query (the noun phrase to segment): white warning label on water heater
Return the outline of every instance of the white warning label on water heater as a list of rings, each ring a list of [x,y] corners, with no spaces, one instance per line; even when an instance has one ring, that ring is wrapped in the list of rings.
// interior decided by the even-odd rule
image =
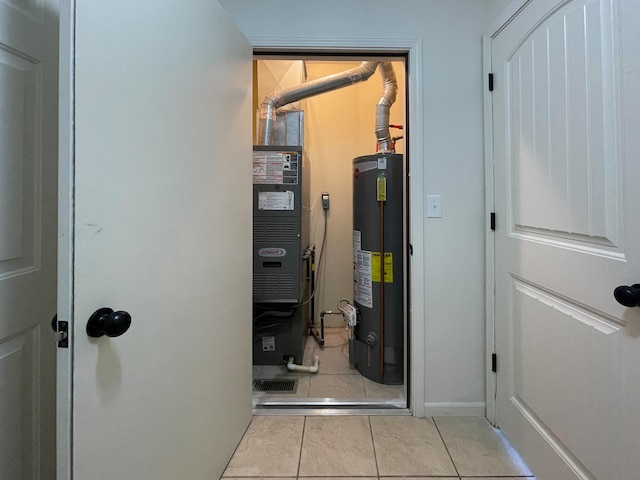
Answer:
[[[361,240],[362,236],[361,231],[355,230],[353,232],[353,241],[354,257],[356,251],[361,249]]]
[[[295,196],[293,191],[276,192],[274,191],[268,191],[266,192],[258,192],[258,209],[261,210],[289,211],[293,211],[295,207]]]
[[[360,249],[354,250],[354,300],[361,305],[369,308],[373,308],[372,289],[372,264],[371,260],[372,256],[370,251],[358,250]]]

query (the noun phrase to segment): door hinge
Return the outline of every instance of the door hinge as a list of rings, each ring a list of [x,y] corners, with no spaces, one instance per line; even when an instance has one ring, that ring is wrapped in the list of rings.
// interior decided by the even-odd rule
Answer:
[[[496,216],[495,212],[491,212],[490,215],[490,227],[492,231],[495,231],[496,227]]]
[[[488,89],[489,91],[493,91],[494,89],[494,75],[493,73],[489,73],[488,76]]]
[[[497,371],[497,355],[496,353],[492,353],[491,360],[492,372],[496,373]]]

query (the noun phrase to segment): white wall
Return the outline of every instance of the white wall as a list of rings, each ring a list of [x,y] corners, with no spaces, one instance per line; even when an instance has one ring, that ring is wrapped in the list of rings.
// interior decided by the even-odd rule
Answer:
[[[485,397],[484,238],[485,229],[482,89],[483,85],[481,35],[493,19],[492,0],[398,0],[392,4],[383,0],[325,0],[321,4],[291,0],[219,0],[248,37],[300,38],[319,37],[404,39],[421,37],[423,56],[419,68],[423,70],[422,103],[418,108],[423,112],[424,130],[410,133],[422,137],[424,144],[424,158],[412,158],[413,162],[423,162],[424,177],[413,193],[415,199],[430,194],[441,194],[443,198],[443,219],[425,219],[423,223],[425,244],[424,265],[414,266],[424,270],[425,285],[424,296],[412,301],[424,303],[425,318],[415,320],[424,323],[424,411],[426,415],[457,414],[483,414]]]
[[[488,13],[490,20],[492,20],[496,18],[511,4],[513,0],[489,0]]]

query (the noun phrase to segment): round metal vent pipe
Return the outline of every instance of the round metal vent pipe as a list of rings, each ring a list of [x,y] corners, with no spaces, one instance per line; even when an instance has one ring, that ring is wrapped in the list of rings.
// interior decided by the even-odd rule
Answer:
[[[348,86],[366,80],[372,76],[380,62],[373,62],[365,61],[359,66],[343,72],[331,75],[287,89],[274,92],[265,97],[260,106],[260,122],[258,140],[259,145],[271,145],[273,141],[276,113],[277,108],[307,98]]]
[[[380,71],[383,81],[383,93],[376,107],[376,126],[375,130],[378,147],[378,152],[388,152],[392,151],[392,143],[389,129],[390,117],[390,108],[396,99],[398,88],[395,73],[391,62],[384,62],[380,64]]]

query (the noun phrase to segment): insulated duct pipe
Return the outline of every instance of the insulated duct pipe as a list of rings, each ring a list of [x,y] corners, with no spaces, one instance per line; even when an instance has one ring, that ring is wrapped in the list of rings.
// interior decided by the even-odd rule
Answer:
[[[396,77],[392,64],[389,62],[384,62],[380,64],[380,70],[383,81],[383,93],[376,107],[376,125],[375,130],[377,141],[378,152],[392,152],[392,141],[389,130],[390,116],[390,108],[395,101],[398,89]]]
[[[260,106],[260,121],[258,141],[258,145],[271,145],[273,140],[277,109],[293,102],[314,96],[367,80],[375,71],[380,62],[365,61],[360,65],[344,72],[331,75],[287,89],[273,92],[264,99]],[[388,135],[388,109],[395,99],[395,91],[387,109],[387,137]],[[396,89],[395,76],[391,67],[391,72]]]

